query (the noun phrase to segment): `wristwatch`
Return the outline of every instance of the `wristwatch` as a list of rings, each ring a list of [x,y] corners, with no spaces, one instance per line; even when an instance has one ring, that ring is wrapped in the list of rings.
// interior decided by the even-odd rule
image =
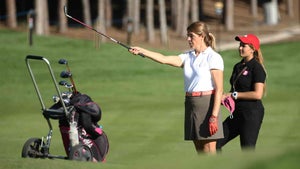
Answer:
[[[238,96],[238,91],[237,93],[236,91],[232,93],[232,96],[236,101]]]

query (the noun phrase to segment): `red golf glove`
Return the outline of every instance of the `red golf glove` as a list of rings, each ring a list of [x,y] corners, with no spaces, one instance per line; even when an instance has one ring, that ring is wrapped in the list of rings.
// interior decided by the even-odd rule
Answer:
[[[218,128],[218,121],[216,116],[212,115],[209,119],[209,131],[211,135],[213,135],[217,132]]]

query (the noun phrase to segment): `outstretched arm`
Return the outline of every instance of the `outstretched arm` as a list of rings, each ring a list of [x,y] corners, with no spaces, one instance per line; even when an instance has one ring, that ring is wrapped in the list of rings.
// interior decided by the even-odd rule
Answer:
[[[176,67],[181,67],[182,65],[182,61],[179,56],[166,56],[159,53],[155,52],[139,47],[131,47],[131,49],[129,49],[129,52],[136,55],[141,54],[145,55],[145,57],[147,57],[155,61],[156,62],[163,64],[165,64]]]

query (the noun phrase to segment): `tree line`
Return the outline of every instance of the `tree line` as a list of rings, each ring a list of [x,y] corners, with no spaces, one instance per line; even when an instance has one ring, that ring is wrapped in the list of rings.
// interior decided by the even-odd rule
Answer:
[[[141,23],[145,23],[147,41],[151,43],[155,42],[155,30],[157,29],[154,24],[155,22],[155,15],[159,20],[159,28],[161,41],[164,45],[168,42],[167,30],[172,29],[180,36],[185,36],[187,27],[189,23],[200,20],[203,14],[204,0],[126,0],[126,11],[122,19],[122,24],[124,28],[136,35],[140,34]],[[91,0],[81,0],[83,21],[88,25],[93,25],[98,32],[106,33],[106,29],[112,26],[113,18],[113,13],[114,3],[119,3],[111,0],[97,0],[97,18],[93,23],[91,16]],[[49,15],[49,5],[52,1],[42,0],[34,0],[34,11],[31,16],[30,14],[27,22],[33,22],[29,20],[34,18],[34,29],[36,34],[41,35],[46,35],[50,34]],[[228,30],[234,30],[234,0],[213,0],[216,13],[221,19],[225,29]],[[58,18],[57,29],[59,33],[65,33],[68,29],[68,22],[63,9],[65,5],[68,7],[72,1],[64,0],[57,0],[57,14]],[[7,12],[6,25],[10,28],[15,28],[18,26],[16,12],[16,0],[6,0],[6,14]],[[259,3],[278,3],[278,0],[248,0],[250,13],[253,17],[257,17]],[[291,18],[294,14],[293,7],[294,0],[283,0],[286,4],[288,13]],[[144,12],[143,17],[141,17],[141,8]],[[273,5],[273,7],[278,8],[278,5]],[[106,41],[103,37],[101,40]]]

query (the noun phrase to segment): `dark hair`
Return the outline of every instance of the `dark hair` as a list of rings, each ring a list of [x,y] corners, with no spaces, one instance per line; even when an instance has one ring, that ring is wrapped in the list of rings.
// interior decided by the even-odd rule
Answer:
[[[212,47],[214,50],[216,45],[215,46],[216,41],[214,36],[213,34],[209,32],[208,27],[206,23],[199,21],[195,21],[197,22],[194,22],[187,27],[187,32],[192,32],[196,34],[204,36],[204,41],[206,45]]]

